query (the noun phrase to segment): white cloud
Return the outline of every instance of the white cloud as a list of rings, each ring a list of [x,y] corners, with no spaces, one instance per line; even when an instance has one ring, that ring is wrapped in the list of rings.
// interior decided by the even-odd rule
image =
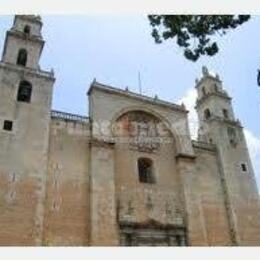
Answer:
[[[197,93],[195,88],[191,88],[193,89],[189,89],[186,93],[185,96],[178,101],[179,104],[184,103],[184,104],[189,112],[188,116],[190,129],[192,138],[196,140],[198,128],[198,119],[196,111],[194,107],[195,107],[196,100],[197,96]]]
[[[258,186],[260,191],[260,137],[255,136],[250,130],[246,129],[245,128],[244,132],[248,147],[249,151],[249,152],[254,169]]]
[[[250,156],[253,166],[257,182],[260,191],[260,137],[259,137],[255,135],[248,129],[244,129],[245,136],[247,143]],[[196,89],[192,88],[193,89],[189,89],[186,93],[185,96],[178,101],[179,104],[184,103],[186,107],[189,111],[189,115],[188,116],[190,129],[192,138],[195,139],[197,138],[198,124],[198,119],[196,111],[194,107],[196,102],[197,94]]]

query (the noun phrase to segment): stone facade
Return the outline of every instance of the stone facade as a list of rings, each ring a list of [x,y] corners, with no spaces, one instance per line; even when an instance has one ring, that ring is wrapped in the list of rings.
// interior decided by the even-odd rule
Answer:
[[[89,117],[85,117],[51,110],[52,90],[55,79],[53,72],[42,71],[38,64],[44,42],[41,35],[42,20],[37,16],[16,15],[12,29],[7,32],[0,70],[0,216],[0,245],[109,246],[129,245],[194,246],[260,245],[259,198],[253,170],[241,124],[235,119],[230,98],[224,90],[218,76],[214,77],[203,67],[203,77],[195,82],[198,92],[197,109],[200,127],[197,141],[191,139],[188,124],[188,112],[184,105],[179,105],[101,84],[94,80],[88,90],[89,106]]]

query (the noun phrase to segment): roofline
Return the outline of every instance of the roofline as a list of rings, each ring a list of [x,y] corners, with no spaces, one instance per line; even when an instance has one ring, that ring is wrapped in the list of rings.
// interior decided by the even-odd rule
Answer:
[[[18,18],[32,22],[34,22],[40,24],[42,27],[43,23],[40,16],[30,15],[15,15],[13,22],[14,25],[17,19]]]
[[[90,95],[93,90],[95,89],[114,94],[120,95],[134,99],[144,101],[156,105],[164,106],[171,109],[176,110],[183,113],[187,113],[189,112],[184,106],[175,104],[167,101],[162,100],[157,98],[153,98],[145,95],[140,94],[127,90],[125,90],[100,83],[94,80],[91,84],[89,89],[86,95]]]

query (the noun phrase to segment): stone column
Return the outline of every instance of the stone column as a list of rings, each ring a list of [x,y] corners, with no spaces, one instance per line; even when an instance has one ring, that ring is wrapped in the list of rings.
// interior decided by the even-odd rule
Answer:
[[[183,200],[185,211],[185,222],[187,229],[187,240],[188,246],[198,245],[199,246],[207,246],[207,236],[205,228],[203,216],[200,211],[200,203],[198,191],[196,189],[195,160],[195,156],[189,155],[181,154],[176,157],[177,165],[180,177],[181,184],[182,186]]]
[[[114,145],[103,142],[102,141],[92,140],[91,146],[90,179],[90,228],[91,226],[90,235],[90,246],[114,246],[119,245],[119,237],[116,219],[116,210],[115,187],[114,150]]]

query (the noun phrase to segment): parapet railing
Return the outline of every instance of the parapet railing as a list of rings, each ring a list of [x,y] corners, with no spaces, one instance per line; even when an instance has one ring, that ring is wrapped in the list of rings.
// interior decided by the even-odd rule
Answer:
[[[84,116],[73,114],[65,112],[58,111],[56,110],[52,110],[51,113],[51,117],[57,119],[59,119],[67,121],[74,121],[83,123],[87,123],[89,122],[89,118]]]

